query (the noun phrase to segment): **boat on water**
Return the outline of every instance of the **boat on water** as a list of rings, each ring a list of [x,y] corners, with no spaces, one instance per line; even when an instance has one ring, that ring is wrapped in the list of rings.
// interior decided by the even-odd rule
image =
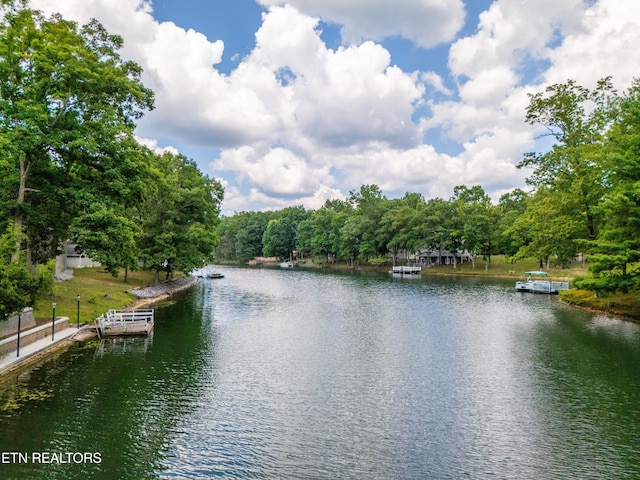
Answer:
[[[543,271],[530,271],[523,274],[527,278],[523,281],[518,281],[515,285],[516,291],[523,292],[537,293],[556,294],[561,290],[569,290],[569,282],[552,281],[548,279],[548,273]]]
[[[285,268],[285,269],[289,268],[293,268],[294,266],[292,262],[290,261],[285,261],[280,263],[280,268]]]
[[[223,278],[225,278],[223,274],[218,272],[214,272],[210,270],[206,269],[197,269],[192,272],[192,274],[200,278],[216,279]]]

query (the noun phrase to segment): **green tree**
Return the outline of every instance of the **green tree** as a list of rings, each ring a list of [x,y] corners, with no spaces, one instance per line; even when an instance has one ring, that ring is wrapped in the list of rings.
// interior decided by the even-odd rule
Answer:
[[[377,228],[378,242],[385,245],[388,250],[393,256],[394,262],[397,254],[401,250],[407,253],[414,253],[416,249],[416,244],[413,229],[417,213],[415,208],[412,208],[411,204],[407,204],[400,201],[396,207],[391,208],[385,212]]]
[[[414,238],[425,248],[438,251],[438,264],[442,264],[443,251],[452,248],[453,225],[455,216],[454,207],[452,203],[440,198],[436,198],[427,200],[425,207],[419,210],[413,232]]]
[[[350,208],[342,208],[345,206],[340,204],[337,210],[332,205],[325,204],[325,206],[317,211],[312,220],[312,227],[313,237],[311,241],[312,254],[326,256],[328,261],[334,261],[339,258],[340,253],[341,235],[341,230],[345,224],[350,212],[354,211]]]
[[[237,232],[236,239],[236,257],[238,262],[245,262],[257,256],[261,256],[263,249],[263,237],[269,220],[268,215],[262,212],[254,212],[245,216],[242,228]]]
[[[15,229],[11,225],[4,234],[0,235],[0,320],[29,306],[34,304],[36,294],[50,284],[51,280],[45,282],[46,275],[32,274],[21,259],[12,259],[16,244]],[[51,274],[47,278],[52,279]]]
[[[603,291],[628,290],[637,286],[640,282],[640,272],[637,267],[640,260],[640,80],[636,79],[627,93],[620,101],[620,116],[608,132],[605,150],[606,182],[609,189],[599,206],[603,219],[603,226],[597,239],[584,243],[589,255],[590,268],[594,273],[595,278],[579,282],[580,287]]]
[[[366,249],[361,249],[362,238],[369,224],[368,220],[361,215],[353,213],[345,220],[344,224],[340,229],[340,248],[339,252],[341,257],[348,260],[352,267]]]
[[[378,256],[387,252],[386,244],[380,241],[376,233],[377,228],[386,210],[389,206],[389,202],[377,185],[362,185],[358,191],[351,191],[349,194],[349,204],[356,206],[354,214],[360,217],[351,223],[349,230],[352,230],[350,235],[356,234],[358,249],[357,259],[365,261],[371,257]]]
[[[603,195],[603,174],[601,162],[602,146],[606,132],[617,115],[617,94],[611,85],[611,79],[607,77],[600,81],[593,91],[579,85],[574,80],[550,86],[543,92],[530,96],[530,103],[527,109],[526,121],[531,124],[543,127],[547,133],[543,135],[554,139],[554,144],[550,150],[544,153],[533,152],[526,155],[518,167],[532,167],[533,171],[527,183],[539,188],[544,187],[551,192],[561,194],[562,198],[570,202],[573,208],[566,220],[572,222],[577,218],[584,224],[585,229],[572,229],[572,233],[580,232],[583,238],[595,240],[597,233],[597,221],[594,210]],[[562,209],[557,206],[553,209],[559,214]],[[545,204],[552,200],[545,195]]]
[[[218,222],[219,209],[223,196],[223,190],[220,184],[200,172],[194,162],[181,155],[167,153],[156,157],[157,178],[155,191],[151,193],[140,208],[141,234],[139,242],[140,254],[146,267],[156,271],[156,279],[162,270],[170,278],[175,270],[188,271],[198,268],[213,260],[213,256],[218,240],[216,227]]]
[[[286,218],[274,219],[270,220],[264,233],[263,238],[263,252],[264,256],[271,257],[275,256],[281,259],[285,259],[289,258],[295,246],[296,240],[296,229],[290,220]]]
[[[523,215],[526,209],[527,204],[528,194],[520,189],[516,189],[501,196],[498,203],[498,224],[497,228],[499,233],[497,251],[509,257],[513,256],[518,252],[520,248],[527,244],[530,240],[527,236],[516,235],[512,228],[517,219]]]
[[[114,276],[118,276],[121,266],[127,271],[137,269],[138,253],[136,240],[139,230],[131,219],[119,214],[103,205],[99,204],[94,206],[93,210],[78,216],[73,222],[70,229],[70,237],[79,244],[80,253],[84,253],[104,266],[106,270]],[[125,273],[125,283],[127,278]]]
[[[514,259],[520,259],[533,257],[540,259],[541,266],[545,260],[548,264],[552,262],[566,266],[579,250],[577,240],[588,236],[586,225],[580,216],[575,214],[580,208],[576,197],[570,193],[544,187],[538,189],[534,195],[528,199],[528,204],[524,214],[517,218],[511,227],[504,232],[509,236],[529,239],[528,243],[520,248]]]
[[[120,138],[132,135],[136,119],[153,106],[153,94],[140,83],[141,68],[133,62],[122,61],[118,53],[123,41],[120,37],[111,35],[95,20],[81,28],[57,15],[47,18],[40,13],[22,7],[19,2],[5,2],[8,6],[0,23],[0,146],[4,153],[6,192],[13,192],[10,208],[18,232],[25,226],[28,239],[35,239],[43,230],[53,243],[64,235],[73,215],[68,213],[68,203],[60,199],[60,188],[79,188],[71,184],[83,164],[105,161],[105,152],[113,148]],[[54,257],[56,248],[50,248],[49,255]],[[18,243],[13,258],[19,254]]]
[[[485,268],[488,269],[492,256],[495,252],[498,236],[497,224],[498,214],[497,208],[493,206],[489,197],[481,186],[474,186],[470,188],[463,186],[456,186],[454,190],[454,196],[452,200],[458,218],[462,224],[461,230],[462,242],[454,242],[454,247],[466,249],[472,255],[473,268],[475,268],[475,256],[481,255],[486,259]],[[458,236],[460,232],[454,232],[454,238]]]

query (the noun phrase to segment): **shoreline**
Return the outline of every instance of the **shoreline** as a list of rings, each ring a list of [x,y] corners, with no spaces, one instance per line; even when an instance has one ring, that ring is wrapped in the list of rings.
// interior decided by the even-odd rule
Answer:
[[[559,301],[564,304],[573,307],[595,314],[604,315],[612,319],[631,322],[640,324],[640,312],[633,313],[633,310],[620,307],[631,302],[622,302],[612,296],[608,296],[597,298],[593,296],[593,292],[589,292],[587,296],[579,300],[574,297],[566,299],[564,295],[559,295]],[[441,266],[433,269],[423,269],[421,275],[428,276],[479,277],[518,280],[523,276],[516,273],[493,272],[484,268],[467,271],[461,270],[457,271],[449,266],[445,267]],[[351,266],[345,263],[325,264],[309,263],[305,262],[296,264],[296,268],[311,270],[318,269],[339,272],[357,272],[375,274],[381,274],[387,272],[390,267],[385,267],[366,265]],[[550,274],[549,279],[572,282],[576,276],[580,276],[580,272],[568,272],[564,275],[556,273]],[[258,268],[266,266],[272,267],[276,264],[254,266],[232,262],[226,262],[221,264],[242,266],[249,268]],[[573,288],[568,292],[588,292]],[[640,303],[636,299],[635,303],[640,307]],[[615,304],[617,308],[613,308],[610,304]],[[443,272],[442,268],[449,268]]]
[[[33,353],[18,362],[10,364],[4,369],[0,370],[0,382],[5,383],[11,379],[16,380],[26,371],[43,362],[53,358],[74,343],[87,341],[97,337],[97,333],[89,331],[95,324],[95,318],[90,323],[86,324],[73,334]],[[183,278],[166,281],[156,285],[151,285],[142,289],[134,289],[130,292],[136,295],[136,290],[141,295],[126,306],[124,310],[134,310],[163,300],[198,283],[200,278],[191,276]],[[7,355],[15,355],[15,351]]]
[[[174,294],[191,287],[199,282],[201,278],[194,276],[170,280],[154,285],[148,286],[142,289],[138,288],[129,291],[138,297],[125,307],[126,310],[133,310],[161,301],[170,297]]]

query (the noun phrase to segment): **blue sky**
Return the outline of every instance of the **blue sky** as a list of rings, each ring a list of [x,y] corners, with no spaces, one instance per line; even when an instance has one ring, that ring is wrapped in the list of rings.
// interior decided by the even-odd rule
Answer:
[[[523,186],[528,172],[515,168],[525,152],[539,148],[536,130],[523,122],[529,94],[571,78],[590,88],[603,76],[611,75],[619,91],[628,88],[640,62],[640,3],[626,0],[392,0],[154,0],[31,0],[33,6],[85,24],[93,16],[126,41],[121,54],[144,67],[143,82],[156,93],[156,109],[143,117],[136,131],[141,143],[158,150],[171,149],[195,160],[203,172],[225,184],[224,212],[282,208],[293,204],[317,209],[329,198],[344,198],[359,185],[377,183],[388,197],[399,197],[407,191],[422,193],[427,198],[452,196],[454,185],[482,185],[495,201],[505,192]]]

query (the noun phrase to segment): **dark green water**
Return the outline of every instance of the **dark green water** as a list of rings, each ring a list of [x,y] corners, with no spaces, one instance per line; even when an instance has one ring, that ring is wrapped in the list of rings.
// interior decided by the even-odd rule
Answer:
[[[158,310],[154,336],[77,345],[0,388],[0,478],[33,479],[107,478],[111,479],[178,478],[368,478],[640,479],[640,325],[596,316],[558,304],[557,298],[513,292],[513,282],[447,278],[395,279],[389,276],[338,275],[315,272],[226,268],[224,280],[205,280]]]

